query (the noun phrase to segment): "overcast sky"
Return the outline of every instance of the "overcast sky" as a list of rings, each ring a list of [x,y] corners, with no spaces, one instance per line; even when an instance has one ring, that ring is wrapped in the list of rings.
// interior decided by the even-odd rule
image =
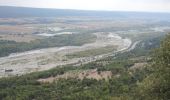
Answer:
[[[141,11],[158,12],[170,12],[170,0],[0,0],[0,5],[15,6],[33,7],[44,8],[52,8],[69,9],[73,9],[90,10],[111,10],[116,11],[114,10],[123,11]]]

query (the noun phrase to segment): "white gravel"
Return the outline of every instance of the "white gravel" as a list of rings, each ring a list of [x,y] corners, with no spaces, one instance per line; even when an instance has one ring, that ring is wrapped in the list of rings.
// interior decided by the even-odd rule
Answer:
[[[97,40],[93,43],[86,44],[81,46],[68,46],[60,47],[48,48],[37,50],[33,50],[21,53],[14,53],[7,57],[4,57],[0,58],[0,77],[5,77],[9,76],[20,75],[32,72],[46,70],[53,68],[57,66],[62,65],[77,63],[81,60],[82,60],[85,62],[89,62],[93,61],[97,59],[101,59],[102,57],[106,56],[106,54],[100,55],[93,57],[92,58],[89,54],[89,57],[83,58],[66,59],[65,55],[76,52],[95,48],[99,48],[107,46],[118,46],[117,52],[118,51],[122,51],[128,49],[131,45],[132,43],[130,39],[123,39],[118,35],[114,33],[110,33],[112,32],[106,34],[101,32],[97,33],[93,33],[97,36]],[[5,72],[5,70],[13,70],[10,72]]]

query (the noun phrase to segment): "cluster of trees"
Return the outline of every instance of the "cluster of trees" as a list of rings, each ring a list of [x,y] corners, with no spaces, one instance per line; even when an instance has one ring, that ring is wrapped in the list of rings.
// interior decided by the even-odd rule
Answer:
[[[161,44],[159,48],[155,50],[153,57],[152,65],[151,65],[149,69],[150,69],[151,74],[149,75],[139,84],[138,89],[140,89],[139,92],[144,99],[153,100],[169,100],[170,98],[170,66],[170,34],[168,35],[167,35],[163,42]]]
[[[8,56],[11,53],[21,52],[30,50],[35,49],[45,48],[50,47],[54,47],[69,46],[74,45],[72,46],[77,46],[82,45],[86,43],[92,42],[94,41],[96,37],[94,35],[90,34],[72,34],[70,35],[62,35],[51,37],[44,39],[36,40],[32,41],[29,43],[21,42],[23,43],[18,43],[14,41],[0,40],[0,57],[4,56]]]
[[[67,66],[59,67],[46,71],[33,73],[19,77],[5,78],[0,79],[0,99],[7,100],[13,99],[24,100],[36,99],[37,100],[43,100],[48,99],[53,100],[57,99],[62,100],[93,100],[97,99],[106,100],[118,98],[133,98],[131,97],[133,90],[133,88],[138,78],[130,75],[129,73],[128,75],[128,70],[126,67],[126,65],[134,63],[129,61],[123,60],[103,59],[98,61],[87,64],[80,66]],[[113,73],[113,77],[108,80],[102,80],[88,79],[86,78],[82,80],[75,78],[65,79],[61,79],[56,81],[52,83],[47,84],[41,83],[37,81],[38,79],[43,78],[51,77],[63,74],[68,71],[77,70],[97,69],[96,68],[98,69],[98,72],[103,71],[112,71]],[[118,75],[116,74],[121,74],[120,78],[115,78],[114,75]],[[102,62],[107,62],[107,64],[101,63]],[[140,74],[140,72],[137,73]],[[141,76],[143,75],[138,75]]]
[[[39,100],[47,100],[45,99],[54,100],[58,99],[61,100],[93,100],[97,99],[106,100],[113,98],[111,97],[116,97],[118,98],[122,96],[129,97],[128,95],[132,93],[134,91],[130,92],[134,85],[135,81],[128,73],[124,73],[121,77],[121,78],[116,79],[112,78],[106,81],[107,80],[100,80],[98,81],[94,79],[86,79],[86,78],[82,80],[74,78],[75,79],[61,79],[53,83],[49,84],[42,84],[36,81],[37,80],[33,77],[26,76],[14,78],[2,79],[0,85],[1,85],[0,90],[0,99],[5,100],[30,100],[34,99]]]
[[[109,57],[101,60],[84,65],[75,67],[76,66],[68,66],[58,67],[48,71],[38,72],[25,75],[19,77],[3,78],[0,79],[0,99],[3,100],[34,100],[32,99],[39,100],[79,100],[169,100],[170,90],[170,36],[169,34],[161,44],[160,48],[157,49],[154,54],[151,61],[149,63],[148,67],[144,67],[143,69],[131,72],[129,69],[135,62],[135,61],[128,60],[135,55],[130,52],[126,53],[124,58],[118,55],[117,58],[113,58]],[[52,83],[41,83],[37,81],[37,79],[60,75],[68,71],[75,70],[96,69],[96,68],[100,71],[112,70],[114,76],[107,80],[102,80],[88,79],[86,78],[82,80],[76,78],[64,79],[57,80]],[[121,75],[118,77],[113,77],[117,74]],[[126,55],[130,58],[127,60]]]

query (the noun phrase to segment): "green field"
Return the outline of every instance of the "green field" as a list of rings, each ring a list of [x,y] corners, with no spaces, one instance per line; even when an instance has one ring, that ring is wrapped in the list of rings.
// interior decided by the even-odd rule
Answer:
[[[81,51],[71,54],[65,56],[69,58],[69,59],[74,58],[86,57],[99,55],[109,53],[114,51],[117,50],[117,46],[108,46],[104,47],[98,48],[86,50],[85,51]]]

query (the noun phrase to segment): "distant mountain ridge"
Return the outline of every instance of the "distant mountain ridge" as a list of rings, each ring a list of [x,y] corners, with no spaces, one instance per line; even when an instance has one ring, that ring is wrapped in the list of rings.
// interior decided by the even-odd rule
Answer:
[[[71,16],[80,16],[101,17],[119,18],[158,18],[165,19],[170,18],[170,13],[158,13],[140,12],[133,12],[115,11],[97,11],[79,10],[74,10],[62,9],[58,9],[40,8],[36,8],[20,7],[4,6],[0,6],[0,18],[10,18],[27,17],[54,17]]]

